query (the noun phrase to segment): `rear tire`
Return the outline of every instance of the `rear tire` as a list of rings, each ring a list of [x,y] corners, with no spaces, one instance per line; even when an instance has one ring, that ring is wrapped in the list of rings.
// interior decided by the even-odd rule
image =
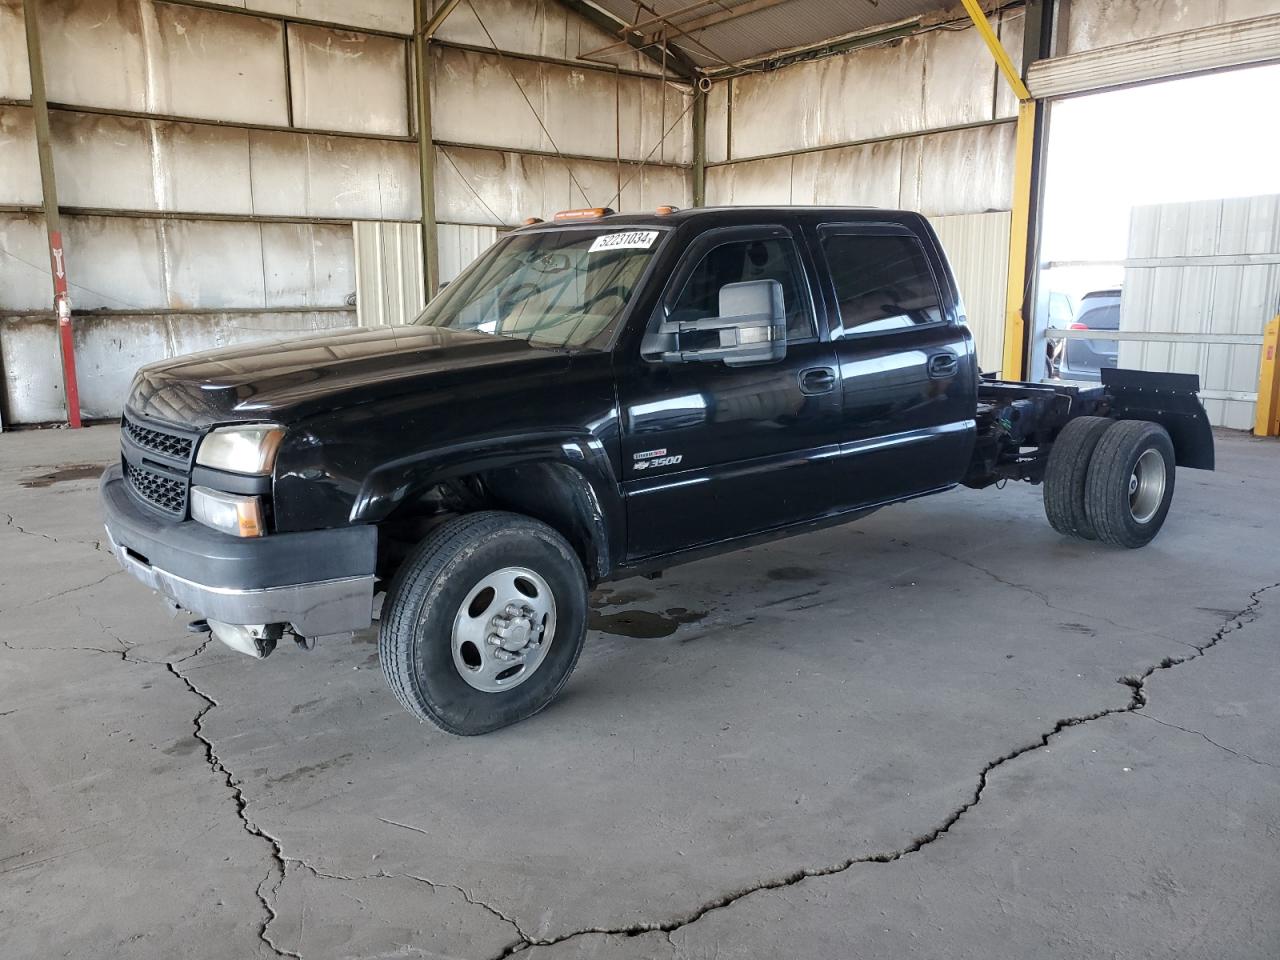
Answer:
[[[1170,507],[1175,481],[1175,453],[1169,434],[1162,426],[1150,422],[1129,420],[1114,422],[1098,443],[1089,464],[1085,501],[1087,514],[1100,541],[1128,548],[1139,548],[1150,542],[1161,529]]]
[[[379,635],[379,651],[385,678],[400,703],[416,716],[456,735],[479,735],[525,719],[545,708],[564,686],[577,663],[586,633],[588,589],[582,564],[565,539],[544,523],[513,513],[486,511],[457,517],[435,530],[407,558],[389,588]]]
[[[1111,419],[1099,417],[1079,417],[1068,422],[1052,444],[1047,464],[1043,487],[1043,501],[1047,518],[1052,527],[1061,534],[1088,540],[1098,539],[1094,527],[1088,516],[1085,504],[1087,475],[1092,455],[1102,437],[1113,424]]]

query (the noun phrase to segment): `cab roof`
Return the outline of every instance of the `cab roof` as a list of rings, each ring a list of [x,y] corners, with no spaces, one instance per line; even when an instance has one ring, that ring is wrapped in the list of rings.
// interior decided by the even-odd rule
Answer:
[[[908,212],[865,206],[832,206],[779,205],[775,206],[733,206],[685,208],[664,215],[655,211],[639,213],[613,213],[600,217],[587,217],[557,221],[552,219],[525,225],[517,229],[558,229],[592,227],[624,228],[674,226],[700,221],[729,225],[741,223],[757,222],[762,218],[779,218],[799,215],[814,216],[848,217],[855,214],[858,219],[864,219],[869,213],[894,217],[912,215]]]

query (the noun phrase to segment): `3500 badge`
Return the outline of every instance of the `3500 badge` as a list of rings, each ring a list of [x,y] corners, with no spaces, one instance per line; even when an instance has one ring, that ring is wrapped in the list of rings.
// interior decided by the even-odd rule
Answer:
[[[662,448],[633,454],[633,468],[638,471],[648,469],[678,465],[683,459],[682,455],[668,455],[667,448]]]

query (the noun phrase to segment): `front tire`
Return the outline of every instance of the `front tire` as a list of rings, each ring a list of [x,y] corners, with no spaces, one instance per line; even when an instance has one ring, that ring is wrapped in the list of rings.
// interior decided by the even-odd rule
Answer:
[[[1098,443],[1089,464],[1085,500],[1086,511],[1100,541],[1129,548],[1144,547],[1158,534],[1166,518],[1173,494],[1176,468],[1174,449],[1169,435],[1162,426],[1150,422],[1129,420],[1113,423]]]
[[[564,686],[577,663],[586,633],[588,589],[581,562],[564,538],[546,524],[517,514],[485,510],[450,520],[433,532],[408,556],[389,589],[379,634],[379,651],[385,678],[399,701],[411,713],[457,735],[479,735],[525,719],[545,708]]]

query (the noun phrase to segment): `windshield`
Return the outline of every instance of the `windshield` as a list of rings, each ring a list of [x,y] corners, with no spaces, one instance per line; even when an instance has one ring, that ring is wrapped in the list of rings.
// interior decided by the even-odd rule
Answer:
[[[427,305],[414,323],[523,339],[539,345],[561,347],[593,347],[605,345],[657,247],[660,230],[605,230],[597,229],[561,229],[516,234],[500,241]]]

